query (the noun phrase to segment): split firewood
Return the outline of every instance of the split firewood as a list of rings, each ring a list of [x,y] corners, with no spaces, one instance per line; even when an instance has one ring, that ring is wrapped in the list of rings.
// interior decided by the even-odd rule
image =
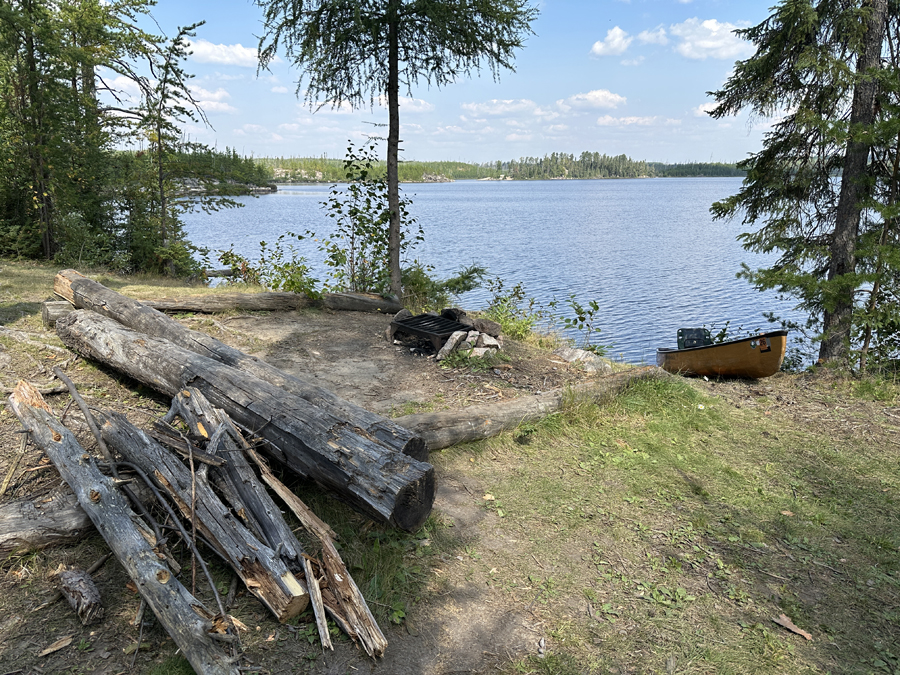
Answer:
[[[390,449],[350,419],[338,416],[251,375],[163,340],[138,333],[96,313],[80,310],[66,316],[57,323],[57,332],[66,344],[79,353],[119,370],[171,397],[188,385],[198,388],[215,407],[223,409],[240,425],[255,432],[269,442],[268,448],[274,458],[299,474],[311,478],[371,518],[411,531],[421,527],[431,510],[435,493],[434,470],[432,466]]]
[[[46,452],[75,493],[79,503],[106,541],[154,613],[198,673],[214,675],[237,675],[239,671],[234,659],[225,655],[210,635],[214,623],[198,614],[197,608],[203,608],[203,604],[187,591],[149,545],[135,523],[138,517],[132,510],[124,496],[119,493],[113,480],[102,474],[71,433],[54,418],[38,392],[22,382],[9,399],[12,410],[37,445]]]
[[[197,388],[187,388],[176,395],[165,419],[170,423],[178,416],[188,427],[194,437],[208,440],[207,450],[210,454],[226,459],[221,468],[211,470],[212,478],[232,508],[252,531],[258,532],[258,537],[276,551],[289,566],[303,572],[323,648],[333,649],[327,625],[327,620],[318,582],[309,559],[281,512],[253,470],[243,452],[246,442],[225,413],[213,407]]]
[[[54,292],[77,307],[92,310],[133,329],[154,337],[163,338],[183,348],[239,369],[305,400],[353,426],[357,427],[387,446],[422,461],[427,461],[427,449],[422,439],[392,421],[340,398],[333,393],[306,380],[286,373],[260,360],[225,344],[203,333],[191,330],[146,304],[123,296],[83,276],[74,270],[64,270],[57,275],[54,282]],[[284,294],[300,298],[298,294]]]
[[[224,505],[208,483],[204,471],[194,474],[176,457],[131,423],[121,413],[97,413],[104,439],[124,457],[156,480],[176,504],[183,517],[194,525],[209,543],[231,566],[244,582],[248,589],[268,607],[279,621],[286,621],[298,615],[308,606],[309,596],[275,551],[260,541],[245,527],[234,519],[229,509]]]
[[[387,646],[387,641],[370,611],[366,602],[342,560],[333,542],[331,528],[317,517],[299,498],[277,479],[259,455],[250,448],[245,448],[247,453],[260,469],[262,478],[285,503],[301,522],[306,530],[319,541],[322,547],[322,557],[331,592],[329,600],[325,602],[326,608],[336,606],[340,608],[341,612],[333,612],[332,616],[345,632],[360,643],[371,657],[382,656]]]

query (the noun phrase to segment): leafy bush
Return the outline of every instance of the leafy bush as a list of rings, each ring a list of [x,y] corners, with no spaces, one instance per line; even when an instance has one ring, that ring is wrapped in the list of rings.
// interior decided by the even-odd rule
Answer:
[[[439,311],[449,306],[455,297],[479,287],[487,269],[476,264],[460,269],[457,275],[443,281],[432,278],[429,273],[433,269],[415,260],[412,265],[402,269],[403,305],[415,313],[427,311]]]
[[[319,248],[325,255],[324,262],[331,270],[332,288],[339,291],[385,293],[390,290],[389,231],[390,213],[386,177],[379,169],[374,143],[366,147],[356,148],[350,141],[344,163],[344,171],[348,185],[342,189],[332,185],[329,198],[322,204],[330,218],[334,219],[336,228],[329,238],[323,240]],[[403,225],[400,234],[400,252],[401,266],[408,250],[424,238],[422,229],[412,230],[418,223],[410,217],[407,209],[409,201],[400,196],[400,214]]]
[[[232,248],[226,251],[219,251],[218,259],[232,269],[232,281],[258,285],[274,291],[284,291],[302,294],[312,299],[317,299],[322,295],[316,287],[318,280],[312,277],[305,258],[299,256],[293,245],[286,240],[290,239],[303,240],[306,236],[289,232],[279,236],[272,248],[264,241],[260,242],[260,254],[256,264],[236,252]]]

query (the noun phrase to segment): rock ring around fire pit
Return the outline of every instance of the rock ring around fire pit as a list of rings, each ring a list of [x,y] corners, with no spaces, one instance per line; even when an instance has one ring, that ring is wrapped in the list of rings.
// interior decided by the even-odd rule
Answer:
[[[502,348],[500,324],[486,319],[470,319],[461,308],[446,309],[440,314],[428,313],[414,316],[406,309],[395,315],[388,330],[388,338],[393,341],[397,333],[403,333],[429,341],[436,352],[436,360],[441,361],[455,350],[464,350],[475,356],[483,356],[492,351],[498,351]]]

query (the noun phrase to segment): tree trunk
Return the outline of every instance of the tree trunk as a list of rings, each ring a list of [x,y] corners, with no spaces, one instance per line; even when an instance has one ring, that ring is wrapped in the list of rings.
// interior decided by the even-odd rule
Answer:
[[[388,28],[388,50],[389,68],[387,89],[389,120],[386,167],[388,190],[388,203],[390,211],[389,232],[389,259],[391,292],[398,300],[402,299],[402,288],[400,264],[401,220],[399,197],[398,157],[399,151],[399,31],[398,0],[390,0],[388,8],[389,19]]]
[[[568,389],[558,389],[538,395],[523,397],[506,402],[474,405],[458,411],[416,414],[397,418],[406,427],[421,435],[431,451],[466,442],[472,442],[499,435],[502,431],[514,429],[524,422],[538,420],[559,410],[568,396],[584,398],[598,403],[610,399],[634,382],[651,378],[670,377],[665,371],[654,366],[645,366],[612,375]]]
[[[10,398],[11,408],[22,424],[30,433],[35,443],[45,451],[75,493],[79,503],[102,535],[146,601],[197,673],[213,675],[237,675],[239,670],[236,664],[224,654],[210,636],[212,623],[199,615],[195,609],[204,605],[188,592],[160,559],[134,522],[139,518],[131,509],[125,497],[115,488],[112,479],[100,473],[93,461],[83,459],[86,453],[71,433],[50,414],[39,394],[30,387],[20,385]]]
[[[57,324],[57,332],[66,344],[81,354],[110,366],[169,396],[190,385],[199,389],[213,405],[224,410],[238,423],[269,441],[271,455],[291,469],[318,482],[373,519],[413,531],[422,525],[432,509],[435,488],[433,467],[390,449],[346,417],[339,417],[247,373],[178,347],[170,342],[131,331],[112,320],[81,310],[61,319]]]
[[[863,202],[870,188],[866,184],[866,170],[871,143],[864,138],[875,119],[875,102],[878,85],[875,72],[879,69],[886,22],[887,0],[867,0],[866,4],[871,10],[867,22],[863,49],[857,62],[856,73],[860,78],[855,87],[850,119],[850,137],[845,154],[834,230],[829,252],[830,257],[823,323],[823,339],[820,345],[819,361],[848,360],[854,303],[856,259],[855,253]]]
[[[262,293],[236,293],[199,296],[189,296],[182,298],[163,298],[159,300],[144,301],[142,304],[160,311],[171,312],[186,312],[209,313],[223,312],[232,310],[245,311],[290,311],[310,307],[313,303],[306,297],[297,293],[275,292],[266,292]],[[71,272],[67,270],[63,274]]]
[[[169,340],[180,347],[238,369],[275,386],[357,426],[386,446],[421,461],[427,461],[428,451],[423,440],[397,424],[340,398],[327,390],[284,372],[202,333],[190,330],[161,313],[112,291],[72,270],[64,270],[57,275],[54,284],[54,291],[77,307],[90,309],[138,331]]]

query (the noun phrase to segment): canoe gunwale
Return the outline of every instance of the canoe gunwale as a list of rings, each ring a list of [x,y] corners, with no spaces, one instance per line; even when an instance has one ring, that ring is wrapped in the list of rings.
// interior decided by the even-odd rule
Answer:
[[[757,340],[761,338],[778,337],[787,337],[789,330],[778,330],[737,339],[729,340],[714,344],[680,349],[676,348],[657,348],[657,353],[677,353],[698,352],[704,350],[713,349],[719,347]]]

